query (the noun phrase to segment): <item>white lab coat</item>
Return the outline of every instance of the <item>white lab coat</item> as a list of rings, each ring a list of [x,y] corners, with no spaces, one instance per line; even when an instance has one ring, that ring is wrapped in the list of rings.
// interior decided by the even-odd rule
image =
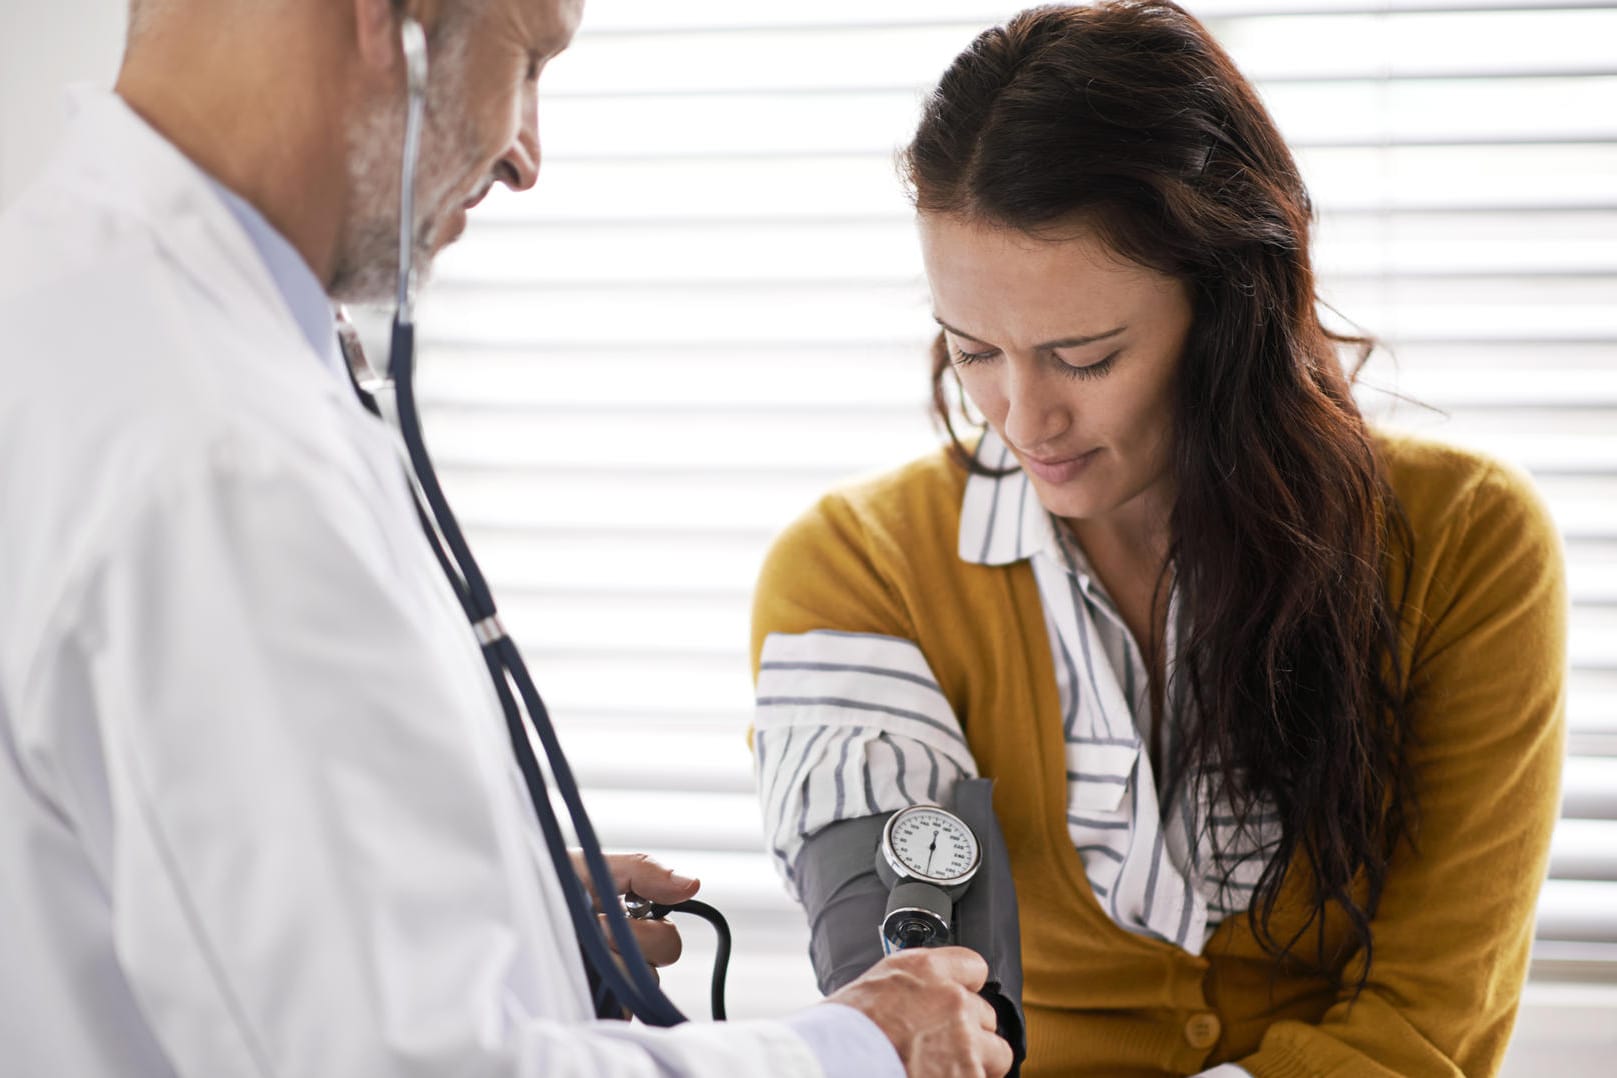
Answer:
[[[49,173],[0,219],[0,1073],[31,1078],[466,1075],[818,1075],[807,1044],[782,1023],[692,1024],[668,1031],[593,1019],[562,895],[536,831],[477,648],[419,533],[392,439],[307,345],[248,239],[197,169],[110,94],[85,100]]]

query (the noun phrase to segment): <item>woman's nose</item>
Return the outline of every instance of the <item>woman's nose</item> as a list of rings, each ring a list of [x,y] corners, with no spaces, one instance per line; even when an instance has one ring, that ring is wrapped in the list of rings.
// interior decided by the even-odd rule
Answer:
[[[1005,438],[1017,449],[1037,455],[1049,448],[1071,427],[1071,411],[1048,378],[1037,372],[1013,369],[1007,378],[1005,398],[1007,405],[1002,427]]]

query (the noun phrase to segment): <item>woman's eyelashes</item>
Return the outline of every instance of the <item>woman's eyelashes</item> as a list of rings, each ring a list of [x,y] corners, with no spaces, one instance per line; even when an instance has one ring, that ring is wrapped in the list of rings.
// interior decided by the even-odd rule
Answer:
[[[954,360],[957,365],[964,366],[984,361],[992,358],[999,353],[997,349],[990,349],[978,352],[967,352],[957,345],[953,345],[951,349],[954,356]]]
[[[1103,376],[1111,369],[1123,349],[1118,349],[1098,361],[1083,365],[1071,363],[1053,353],[1049,353],[1059,372],[1068,377],[1079,379],[1091,379]],[[996,358],[1001,352],[997,349],[991,348],[979,351],[966,351],[958,345],[951,345],[954,363],[958,366],[967,366]]]
[[[1121,348],[1109,354],[1102,359],[1086,365],[1077,365],[1068,363],[1056,357],[1063,373],[1070,377],[1077,378],[1097,378],[1105,375],[1112,367],[1120,354]]]

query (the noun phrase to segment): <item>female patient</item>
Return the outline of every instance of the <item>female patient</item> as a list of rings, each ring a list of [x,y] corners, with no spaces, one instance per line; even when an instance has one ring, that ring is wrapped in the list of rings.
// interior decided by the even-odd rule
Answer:
[[[1565,600],[1558,542],[1545,512],[1521,476],[1471,453],[1371,430],[1357,410],[1338,352],[1369,347],[1321,328],[1309,249],[1310,205],[1292,157],[1253,90],[1199,23],[1165,0],[1036,9],[980,36],[946,71],[904,156],[937,322],[932,395],[951,444],[889,476],[829,495],[781,536],[763,571],[755,612],[758,763],[770,841],[790,887],[803,840],[834,822],[944,798],[961,777],[992,776],[1021,906],[1030,1075],[1485,1075],[1497,1070],[1517,1007],[1555,812],[1561,744]],[[984,429],[961,435],[955,379]]]

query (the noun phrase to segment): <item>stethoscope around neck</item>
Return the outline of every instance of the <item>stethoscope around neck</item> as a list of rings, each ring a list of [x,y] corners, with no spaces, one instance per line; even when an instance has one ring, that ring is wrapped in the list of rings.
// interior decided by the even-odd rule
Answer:
[[[405,18],[402,28],[408,99],[402,166],[398,245],[399,266],[395,314],[391,329],[389,368],[399,427],[414,477],[418,515],[436,560],[452,587],[479,644],[503,712],[510,742],[565,898],[570,918],[592,978],[598,1015],[618,1015],[624,1008],[650,1026],[671,1026],[687,1020],[655,981],[630,929],[629,916],[659,918],[672,911],[693,913],[711,921],[720,935],[713,982],[714,1018],[723,1018],[724,977],[730,946],[728,927],[715,909],[697,901],[667,907],[630,896],[629,911],[619,904],[610,871],[553,724],[514,641],[503,627],[490,589],[449,506],[424,445],[414,392],[415,184],[425,106],[428,67],[426,36],[417,20]],[[583,883],[574,872],[562,832],[528,734],[530,724],[541,745],[578,842],[612,942],[623,963],[615,961]],[[364,404],[380,415],[370,392],[388,385],[375,377],[355,380]],[[353,333],[343,333],[350,374],[365,367]]]

